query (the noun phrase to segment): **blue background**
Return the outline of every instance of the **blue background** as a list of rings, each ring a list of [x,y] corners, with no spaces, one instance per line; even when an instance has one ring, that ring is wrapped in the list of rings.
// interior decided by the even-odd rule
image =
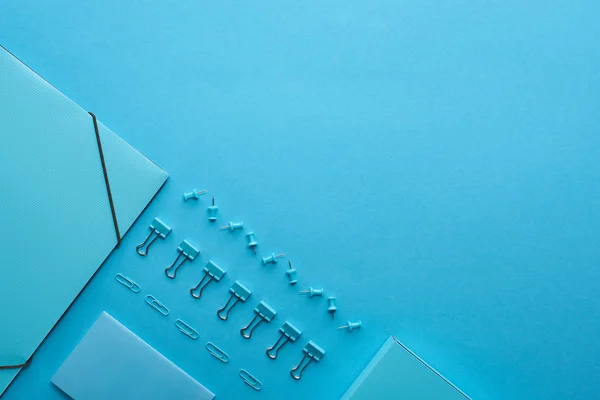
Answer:
[[[41,2],[24,0],[0,2],[0,41],[37,72],[172,174],[169,182],[112,255],[6,393],[6,399],[62,397],[48,380],[104,309],[224,399],[237,398],[339,398],[390,333],[394,335],[474,399],[589,399],[600,390],[600,299],[600,161],[600,46],[599,3],[594,1],[364,1],[296,2],[106,1],[89,4],[73,0]],[[285,264],[264,268],[245,247],[244,235],[231,235],[208,224],[204,213],[210,199],[184,204],[180,194],[193,187],[209,189],[220,207],[220,223],[242,218],[260,240],[260,253],[285,252],[298,270],[298,288],[286,285]],[[185,266],[174,282],[162,274],[183,237],[201,245],[203,258]],[[251,341],[243,341],[238,332],[259,299],[265,299],[280,312],[271,324],[260,327]],[[147,225],[157,214],[172,225],[175,231],[143,260],[133,249],[147,235]],[[310,366],[301,382],[291,381],[287,370],[300,359],[302,343],[311,338],[328,351],[322,363]],[[214,313],[227,299],[227,288],[237,278],[255,290],[250,302],[237,306],[227,324],[218,320]],[[266,358],[263,349],[277,339],[277,329],[287,318],[304,329],[301,341],[284,349],[274,363]],[[202,301],[194,301],[186,291],[200,279],[202,266],[211,258],[228,270],[225,281],[209,286]],[[165,319],[113,280],[117,272],[125,273],[172,309]],[[339,299],[337,321],[330,321],[324,301],[296,296],[297,289],[320,285]],[[172,323],[178,316],[199,329],[203,339],[194,342],[177,332]],[[230,353],[231,364],[219,364],[202,347],[210,339]],[[236,375],[244,367],[264,382],[263,392],[252,392]],[[348,319],[363,319],[364,330],[350,334],[333,328]]]

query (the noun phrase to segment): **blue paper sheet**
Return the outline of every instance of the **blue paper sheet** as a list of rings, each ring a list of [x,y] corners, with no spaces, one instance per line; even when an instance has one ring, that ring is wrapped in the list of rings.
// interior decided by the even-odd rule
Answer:
[[[116,245],[117,241],[92,118],[87,112],[65,96],[4,49],[0,48],[0,240],[0,304],[4,305],[0,318],[0,366],[25,363]],[[99,131],[118,224],[123,236],[167,179],[167,173],[138,152],[100,123]],[[0,395],[14,378],[19,369],[0,370]]]
[[[72,398],[80,400],[127,399],[182,399],[211,400],[215,395],[108,314],[103,313],[53,377],[52,382]]]
[[[468,397],[394,338],[390,337],[355,381],[342,398],[342,400],[394,400],[398,399],[411,400],[468,400]]]

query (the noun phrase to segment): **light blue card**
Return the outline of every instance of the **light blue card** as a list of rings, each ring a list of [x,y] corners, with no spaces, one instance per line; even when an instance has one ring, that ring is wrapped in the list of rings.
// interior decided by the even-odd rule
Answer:
[[[4,305],[0,318],[0,366],[25,363],[116,245],[117,240],[92,118],[88,113],[49,84],[0,46],[0,244],[0,304]],[[123,236],[168,178],[166,173],[100,123],[99,131],[118,224]],[[19,369],[0,370],[0,395],[14,378]]]
[[[215,395],[108,314],[103,313],[59,369],[52,379],[53,383],[72,398],[89,400],[120,399],[182,399],[211,400]]]
[[[390,337],[355,381],[342,398],[342,400],[395,400],[399,399],[412,400],[468,400],[468,397],[393,337]]]

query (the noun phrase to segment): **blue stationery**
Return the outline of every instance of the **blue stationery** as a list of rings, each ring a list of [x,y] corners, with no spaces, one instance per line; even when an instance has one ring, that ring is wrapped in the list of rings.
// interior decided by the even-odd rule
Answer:
[[[52,382],[73,399],[97,400],[108,399],[182,399],[211,400],[215,395],[112,317],[104,312],[94,324],[52,378]]]
[[[395,337],[390,337],[343,396],[341,400],[369,400],[373,399],[386,400],[404,399],[409,400],[469,400],[467,396],[402,344]]]
[[[0,318],[0,395],[19,372],[18,366],[26,364],[39,345],[167,179],[167,173],[137,151],[88,113],[44,80],[5,49],[0,47],[0,241],[0,304],[4,305]]]

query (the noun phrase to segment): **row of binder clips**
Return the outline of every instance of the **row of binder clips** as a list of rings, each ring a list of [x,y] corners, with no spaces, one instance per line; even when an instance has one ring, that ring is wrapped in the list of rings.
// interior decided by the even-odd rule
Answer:
[[[269,323],[276,317],[276,311],[264,301],[260,301],[254,310],[255,314],[249,324],[240,329],[240,335],[246,339],[250,339],[255,329],[264,322]],[[165,275],[171,279],[175,279],[179,268],[187,262],[193,261],[201,251],[187,240],[183,240],[177,248],[178,254],[174,262],[165,269]],[[294,380],[300,380],[304,369],[312,362],[318,362],[325,356],[325,350],[312,341],[308,341],[303,350],[303,357],[299,363],[289,371]],[[198,284],[190,289],[190,293],[194,298],[199,299],[207,285],[213,282],[219,282],[227,272],[220,267],[211,259],[203,269],[204,274]],[[227,320],[232,308],[239,302],[246,302],[252,292],[239,281],[235,281],[229,290],[231,294],[224,306],[217,311],[217,316],[223,321]],[[279,352],[285,344],[295,342],[301,335],[301,331],[287,320],[279,329],[280,335],[275,344],[266,350],[266,355],[271,359],[276,359]],[[163,239],[167,237],[171,231],[170,227],[158,218],[155,218],[150,225],[150,233],[142,243],[136,247],[137,253],[142,256],[146,256],[151,245],[159,238]],[[255,254],[258,244],[255,232],[250,232],[246,234],[248,248]],[[242,221],[238,222],[231,221],[220,229],[235,232],[245,229]],[[263,265],[275,264],[286,255],[274,253],[262,258]],[[337,302],[335,297],[331,296],[327,298],[327,311],[333,319],[337,310]],[[213,197],[211,205],[207,207],[208,221],[216,222],[218,210]],[[312,298],[324,297],[324,289],[312,288],[299,292]],[[195,189],[191,192],[184,193],[184,201],[196,200],[207,191],[199,191]],[[350,332],[362,328],[362,321],[349,321],[347,325],[342,326],[337,329],[346,329]],[[295,285],[297,281],[297,273],[289,261],[289,269],[285,271],[291,285]],[[194,332],[193,328],[184,326],[180,323],[179,329],[183,334]]]

